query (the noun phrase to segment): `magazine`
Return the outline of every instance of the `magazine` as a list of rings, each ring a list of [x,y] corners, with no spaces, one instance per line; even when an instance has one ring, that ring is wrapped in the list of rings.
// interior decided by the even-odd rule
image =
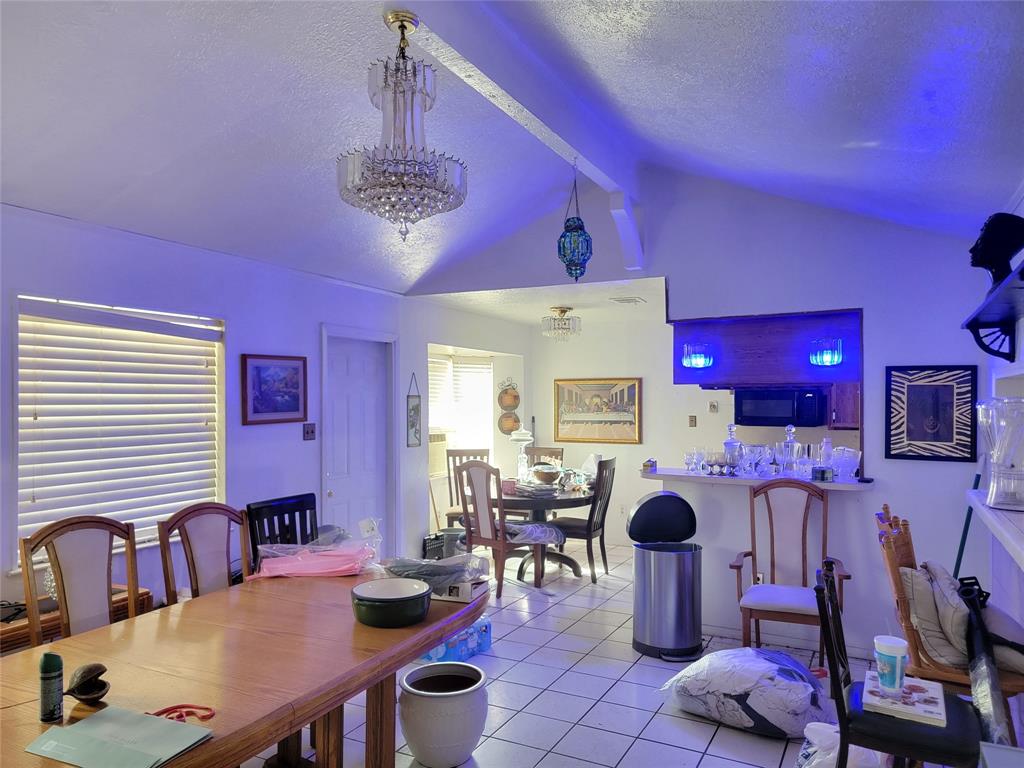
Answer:
[[[877,671],[868,671],[865,676],[862,705],[864,710],[941,727],[946,727],[946,714],[943,690],[940,683],[911,677],[905,677],[901,695],[897,698],[889,698],[882,695]]]

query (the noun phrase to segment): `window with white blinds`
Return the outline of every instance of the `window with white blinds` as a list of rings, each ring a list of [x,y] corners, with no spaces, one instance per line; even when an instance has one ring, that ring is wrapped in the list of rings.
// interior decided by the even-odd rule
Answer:
[[[452,360],[447,357],[429,357],[428,362],[428,422],[430,431],[438,432],[449,431],[452,427]]]
[[[480,358],[454,358],[452,362],[452,387],[454,439],[449,441],[451,448],[486,448],[490,451],[493,441],[495,396],[492,383],[492,365],[490,359]]]
[[[218,408],[220,324],[209,319],[22,299],[19,305],[18,350],[18,536],[25,536],[53,521],[81,514],[99,515],[135,524],[139,543],[156,538],[156,523],[188,504],[219,499],[219,419]]]

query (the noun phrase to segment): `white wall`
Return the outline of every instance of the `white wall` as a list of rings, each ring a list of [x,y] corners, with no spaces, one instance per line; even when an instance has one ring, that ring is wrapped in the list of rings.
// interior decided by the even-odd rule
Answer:
[[[422,392],[426,393],[427,371],[427,344],[434,343],[519,356],[523,360],[521,377],[518,381],[524,406],[529,403],[529,393],[523,383],[529,375],[529,361],[524,357],[530,346],[529,326],[451,309],[428,297],[405,297],[401,303],[400,344],[401,366],[403,373],[402,386],[406,388],[414,370]],[[400,549],[411,555],[419,556],[423,536],[428,532],[429,508],[427,443],[420,448],[402,448],[402,504],[406,511],[402,529],[399,533]],[[435,498],[442,518],[447,505],[447,489],[442,483],[435,483]],[[423,417],[426,426],[429,416],[427,403]],[[495,373],[495,389],[501,378]],[[519,411],[522,419],[525,411],[522,406]]]
[[[21,595],[20,576],[8,575],[16,562],[16,431],[12,367],[16,360],[16,295],[25,294],[209,316],[225,320],[225,502],[242,508],[249,501],[300,492],[320,491],[320,441],[303,442],[300,424],[241,426],[238,355],[245,353],[303,355],[308,358],[308,420],[320,423],[320,347],[322,322],[400,335],[396,443],[400,477],[399,520],[394,533],[402,552],[417,553],[426,528],[426,440],[421,449],[405,448],[404,394],[413,369],[425,394],[427,340],[521,353],[527,346],[526,332],[517,326],[467,315],[421,299],[411,299],[259,262],[82,223],[5,205],[0,208],[0,322],[0,403],[0,459],[2,463],[0,568],[4,598]],[[139,551],[140,582],[162,600],[163,590],[157,549],[152,547]]]

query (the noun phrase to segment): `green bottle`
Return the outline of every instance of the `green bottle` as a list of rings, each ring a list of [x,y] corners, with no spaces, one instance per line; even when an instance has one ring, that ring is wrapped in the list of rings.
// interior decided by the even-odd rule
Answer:
[[[63,718],[63,663],[60,655],[50,652],[45,652],[42,656],[40,662],[40,721],[45,722],[61,722]]]

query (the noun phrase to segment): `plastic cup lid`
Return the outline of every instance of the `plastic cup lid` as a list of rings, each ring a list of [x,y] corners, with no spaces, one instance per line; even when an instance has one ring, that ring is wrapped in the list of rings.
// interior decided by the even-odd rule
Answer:
[[[901,656],[906,655],[908,648],[908,644],[906,640],[902,638],[893,636],[880,635],[874,637],[874,645],[876,650],[883,653],[895,656]]]

